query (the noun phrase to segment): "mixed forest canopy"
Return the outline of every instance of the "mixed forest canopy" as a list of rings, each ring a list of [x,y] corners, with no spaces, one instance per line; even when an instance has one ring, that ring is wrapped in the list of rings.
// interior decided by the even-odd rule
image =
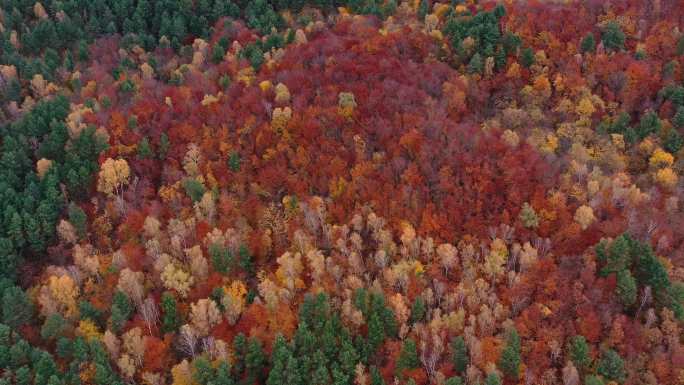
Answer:
[[[675,0],[547,1],[319,0],[5,0],[0,3],[0,385],[329,385],[517,385],[655,385],[684,384],[684,211],[684,8]]]

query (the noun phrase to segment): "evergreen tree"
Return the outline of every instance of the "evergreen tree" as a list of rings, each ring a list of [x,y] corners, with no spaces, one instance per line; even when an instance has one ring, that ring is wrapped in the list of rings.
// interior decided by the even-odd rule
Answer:
[[[218,366],[216,370],[216,374],[215,378],[213,382],[214,385],[235,385],[235,381],[233,379],[231,375],[231,369],[229,363],[223,360]]]
[[[506,377],[516,380],[519,374],[519,367],[521,362],[520,355],[520,340],[516,330],[512,328],[509,332],[506,345],[501,354],[498,364]]]
[[[51,339],[57,338],[64,332],[66,321],[58,312],[47,317],[41,329],[41,337],[46,340]]]
[[[137,150],[137,154],[138,158],[143,159],[149,159],[154,157],[154,154],[152,150],[150,145],[149,140],[146,136],[138,143]]]
[[[282,335],[278,335],[275,339],[271,361],[272,361],[271,368],[266,383],[268,385],[285,385],[287,365],[288,360],[291,354],[284,337]]]
[[[86,236],[87,230],[87,217],[85,213],[81,208],[81,207],[72,202],[68,207],[68,214],[69,222],[73,225],[76,230],[78,237],[82,239]]]
[[[414,301],[411,311],[411,315],[410,319],[411,323],[421,322],[424,318],[426,313],[426,308],[425,303],[422,297],[418,296]]]
[[[159,147],[158,152],[160,161],[161,160],[165,160],[169,150],[170,144],[168,137],[166,133],[162,133],[160,137],[159,143]]]
[[[500,379],[498,374],[496,372],[493,372],[489,373],[485,380],[485,385],[501,385],[502,383],[501,379]]]
[[[307,382],[303,378],[301,369],[297,359],[294,355],[290,355],[287,360],[286,367],[285,376],[285,380],[284,384],[291,385],[303,385]]]
[[[245,356],[245,367],[247,371],[248,377],[252,382],[256,381],[260,382],[263,373],[264,366],[266,362],[266,358],[261,346],[261,342],[256,338],[253,337],[249,339]]]
[[[214,270],[222,274],[228,274],[230,268],[233,263],[233,257],[230,252],[228,248],[222,246],[217,244],[213,244],[209,246],[209,252],[212,263]]]
[[[535,62],[535,57],[533,49],[531,47],[527,47],[522,50],[521,55],[520,61],[522,65],[526,68],[528,68],[532,66]]]
[[[213,384],[213,380],[215,376],[215,371],[211,364],[207,358],[201,356],[197,358],[193,361],[194,370],[193,375],[193,380],[199,384],[204,385]]]
[[[451,342],[452,358],[452,362],[454,366],[454,370],[458,373],[464,373],[469,363],[469,357],[467,347],[464,340],[463,336],[456,336]]]
[[[311,375],[311,385],[329,385],[331,382],[331,377],[329,371],[327,367],[327,361],[323,352],[319,348],[316,352],[313,357],[313,371]]]
[[[231,171],[234,172],[239,172],[240,170],[240,165],[241,161],[239,153],[235,151],[232,151],[230,155],[228,160],[228,164]]]
[[[638,139],[640,140],[644,138],[653,133],[659,132],[662,126],[659,118],[657,114],[653,111],[649,111],[642,115],[639,125],[637,127],[636,131]]]
[[[484,68],[484,64],[482,58],[479,53],[475,53],[472,57],[468,65],[468,72],[472,74],[480,74],[482,73]]]
[[[571,359],[575,366],[580,372],[587,369],[591,365],[591,361],[590,354],[591,354],[590,347],[587,343],[585,337],[581,335],[576,335],[570,339],[569,348],[570,359]]]
[[[462,377],[454,376],[449,378],[444,382],[444,385],[463,385],[463,380],[460,378]]]
[[[602,40],[605,47],[609,50],[618,51],[624,48],[625,39],[625,35],[622,31],[619,25],[616,21],[611,21],[606,25],[604,30],[602,34]]]
[[[211,59],[214,64],[218,64],[222,62],[225,54],[225,48],[218,44],[214,45],[214,46],[212,50]]]
[[[675,128],[670,128],[665,133],[661,133],[661,137],[664,149],[669,152],[674,154],[678,152],[684,145],[684,138]]]
[[[396,369],[395,371],[397,376],[401,377],[401,374],[404,369],[413,369],[419,367],[420,365],[415,341],[411,338],[407,338],[404,342],[398,359],[396,363]]]
[[[593,375],[588,375],[585,377],[584,384],[587,385],[605,385],[605,383],[601,378],[601,377]]]
[[[637,298],[637,289],[636,282],[634,278],[628,270],[622,270],[617,273],[617,278],[616,293],[619,300],[626,308],[631,307],[636,302]]]
[[[595,50],[595,41],[594,34],[590,32],[582,39],[580,47],[580,51],[583,53],[590,52],[594,52]]]
[[[618,353],[611,349],[606,349],[603,353],[598,365],[597,370],[598,373],[608,379],[619,383],[623,382],[626,377],[624,362]]]
[[[429,0],[421,0],[418,10],[417,16],[420,21],[424,21],[430,9],[430,5]]]
[[[163,314],[162,323],[162,330],[166,333],[174,332],[180,327],[181,321],[177,310],[177,306],[176,301],[173,295],[168,292],[162,293],[161,302],[161,309]]]
[[[675,127],[680,128],[684,128],[684,106],[679,106],[673,118],[672,122]]]
[[[371,366],[370,370],[371,380],[371,385],[384,385],[386,384],[384,380],[377,367],[375,366]]]
[[[20,288],[16,286],[12,286],[5,289],[2,296],[2,322],[7,325],[15,329],[24,324],[28,323],[32,320],[34,308],[32,303],[24,291]]]

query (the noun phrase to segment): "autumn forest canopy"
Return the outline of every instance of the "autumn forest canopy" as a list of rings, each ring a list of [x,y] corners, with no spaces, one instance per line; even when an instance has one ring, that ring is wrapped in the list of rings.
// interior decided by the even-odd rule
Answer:
[[[678,0],[485,0],[4,0],[0,2],[0,385],[682,385],[684,376],[684,8]]]

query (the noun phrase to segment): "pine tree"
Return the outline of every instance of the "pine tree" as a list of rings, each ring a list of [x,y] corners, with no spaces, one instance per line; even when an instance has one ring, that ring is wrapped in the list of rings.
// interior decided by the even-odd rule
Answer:
[[[409,337],[408,339],[404,340],[400,354],[396,364],[395,374],[400,377],[404,369],[413,369],[419,367],[420,365],[415,341]]]
[[[500,379],[498,374],[496,372],[493,372],[489,373],[485,380],[485,385],[501,385],[502,383],[501,379]]]
[[[287,368],[287,362],[291,354],[284,337],[282,335],[278,335],[275,339],[271,361],[271,368],[266,383],[268,385],[285,385],[286,372]]]
[[[78,237],[82,239],[86,236],[87,230],[87,217],[84,211],[76,204],[72,202],[68,207],[68,215],[69,221],[75,228],[77,232]]]
[[[284,384],[291,385],[304,385],[305,383],[299,363],[297,359],[294,355],[290,355],[287,360],[286,367],[285,376],[285,380]]]
[[[484,68],[484,64],[482,58],[479,53],[475,53],[472,57],[468,65],[468,72],[472,74],[480,74],[482,73]]]
[[[314,355],[313,360],[313,371],[311,375],[311,385],[327,385],[331,383],[331,377],[329,371],[327,367],[327,361],[323,352],[319,348]]]
[[[420,21],[424,21],[426,16],[429,12],[430,6],[430,4],[428,0],[421,0],[418,10],[417,14]]]
[[[521,55],[520,61],[522,65],[526,68],[528,68],[532,66],[535,62],[535,58],[533,49],[531,47],[527,47],[522,50]]]
[[[587,385],[605,385],[605,383],[601,378],[601,377],[593,375],[587,375],[584,380],[584,384]]]
[[[213,384],[213,380],[215,376],[215,371],[208,359],[204,357],[198,357],[193,361],[194,371],[193,376],[193,380],[201,385],[206,385]]]
[[[234,385],[235,383],[231,375],[231,370],[230,365],[226,361],[222,361],[218,366],[216,370],[216,374],[215,378],[213,382],[214,385]]]
[[[585,337],[581,335],[577,335],[572,337],[569,344],[569,350],[570,358],[574,364],[574,365],[580,372],[586,369],[590,366],[591,362],[590,353],[591,355],[590,347],[587,343]]]
[[[181,323],[177,309],[176,301],[173,295],[168,292],[162,293],[161,302],[161,309],[163,314],[162,323],[162,330],[166,333],[173,332],[177,330]]]
[[[214,46],[212,50],[211,59],[214,64],[218,64],[222,62],[225,54],[225,49],[219,44],[214,45]]]
[[[60,336],[63,332],[65,328],[66,320],[58,312],[47,317],[41,329],[41,337],[46,340],[56,338]]]
[[[463,385],[463,380],[460,378],[462,377],[454,376],[449,378],[444,382],[444,385]]]
[[[263,374],[263,369],[266,362],[266,358],[262,348],[260,340],[254,337],[249,339],[245,356],[245,367],[249,377],[253,381],[261,382],[261,378]]]
[[[611,349],[606,349],[603,353],[598,365],[597,370],[598,373],[608,379],[621,383],[626,377],[624,362],[618,353]]]
[[[384,380],[377,367],[375,366],[371,366],[370,370],[371,380],[371,385],[384,385],[386,384]]]
[[[580,51],[583,53],[590,52],[594,52],[595,50],[595,41],[594,34],[590,32],[582,39],[580,47]]]
[[[152,150],[150,145],[149,140],[146,136],[138,143],[137,150],[137,154],[138,158],[142,159],[146,159],[153,158],[154,154]]]
[[[425,303],[422,297],[418,296],[415,300],[412,306],[411,311],[411,315],[410,319],[411,323],[421,322],[424,318],[426,313],[426,308]]]
[[[616,51],[620,50],[624,48],[625,39],[625,35],[622,31],[619,25],[614,21],[610,21],[606,26],[602,34],[602,40],[605,47],[610,50]]]
[[[467,348],[463,336],[458,336],[453,339],[451,343],[452,357],[452,362],[454,365],[454,370],[458,373],[464,373],[466,369],[469,362],[469,357]]]
[[[2,296],[2,322],[7,325],[15,329],[22,325],[30,322],[33,316],[33,305],[31,301],[23,290],[16,286],[12,286],[5,289]]]
[[[617,273],[617,280],[616,293],[619,300],[626,308],[632,306],[636,302],[637,298],[637,289],[636,282],[634,278],[628,270],[622,270]]]
[[[521,362],[520,355],[520,340],[516,330],[512,328],[509,333],[506,346],[502,352],[499,360],[498,365],[506,376],[512,379],[517,380],[519,373],[519,367]]]

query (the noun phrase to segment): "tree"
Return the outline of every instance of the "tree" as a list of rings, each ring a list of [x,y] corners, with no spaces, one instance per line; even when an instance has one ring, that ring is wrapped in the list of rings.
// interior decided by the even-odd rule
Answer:
[[[586,370],[591,365],[591,361],[590,354],[591,354],[590,347],[587,343],[585,337],[581,335],[576,335],[570,339],[569,346],[568,348],[570,357],[576,368],[580,371]]]
[[[531,47],[527,47],[522,50],[521,54],[520,63],[526,68],[528,68],[532,66],[535,62],[535,58],[533,49]]]
[[[626,308],[630,307],[636,303],[637,297],[637,289],[636,282],[629,270],[622,270],[617,273],[617,280],[616,293],[619,300]]]
[[[302,385],[306,383],[302,375],[299,363],[297,359],[294,355],[290,355],[287,360],[286,366],[286,370],[285,381],[283,384],[292,385]]]
[[[500,379],[498,374],[496,372],[492,371],[493,372],[489,373],[485,380],[485,385],[501,385],[502,383],[501,379]]]
[[[212,381],[215,377],[215,372],[210,362],[207,358],[203,357],[199,357],[193,361],[194,370],[193,377],[194,381],[195,381],[201,385],[207,385],[212,384]]]
[[[245,365],[250,383],[256,381],[260,382],[263,375],[263,369],[266,363],[266,359],[260,340],[254,337],[249,339],[245,356]]]
[[[587,385],[604,385],[605,383],[601,378],[601,377],[593,375],[587,375],[584,380],[584,384]]]
[[[484,63],[480,54],[479,53],[475,53],[472,57],[468,64],[468,72],[472,74],[481,74],[483,71],[484,67]]]
[[[624,362],[618,353],[611,349],[606,349],[603,353],[597,367],[597,373],[608,379],[620,383],[624,381],[626,377]]]
[[[426,314],[426,308],[425,303],[422,297],[418,296],[415,300],[412,306],[411,311],[411,315],[410,319],[411,323],[419,322],[423,320]]]
[[[449,378],[444,382],[444,385],[463,385],[463,380],[458,376],[454,376]]]
[[[370,371],[371,376],[371,380],[370,384],[373,385],[385,385],[385,382],[381,374],[376,366],[371,366]]]
[[[574,216],[574,220],[581,226],[582,230],[586,230],[596,219],[594,215],[593,210],[590,206],[584,205],[578,207],[576,211]]]
[[[498,365],[506,376],[514,380],[518,378],[519,372],[519,367],[521,362],[520,355],[520,340],[517,332],[515,329],[511,329],[508,334],[506,346],[503,350],[499,359]]]
[[[595,51],[595,41],[594,34],[590,32],[582,39],[580,47],[580,50],[582,53],[593,52]]]
[[[47,317],[41,329],[41,337],[46,340],[51,339],[55,339],[61,335],[64,331],[66,321],[60,314],[56,313]]]
[[[84,211],[76,204],[72,202],[68,207],[68,212],[69,222],[73,225],[76,230],[78,237],[81,239],[85,237],[87,232],[87,217]]]
[[[285,379],[287,376],[287,365],[288,361],[291,356],[291,353],[283,336],[279,334],[275,340],[273,349],[271,369],[267,378],[266,385],[286,385]]]
[[[143,137],[139,143],[138,142],[137,150],[137,154],[138,158],[143,159],[149,159],[154,157],[154,154],[151,148],[148,137]]]
[[[216,370],[216,375],[214,379],[214,385],[234,385],[235,383],[232,377],[231,372],[231,368],[229,363],[225,361],[221,361],[218,366]]]
[[[678,128],[684,128],[684,105],[678,107],[672,121],[673,125]]]
[[[233,264],[233,257],[228,248],[224,247],[219,244],[211,244],[209,247],[209,252],[212,263],[214,270],[222,274],[226,275],[230,270],[230,268]]]
[[[211,60],[214,64],[218,64],[218,63],[222,62],[225,55],[225,48],[220,45],[221,44],[215,44],[212,50],[211,59]]]
[[[114,295],[112,303],[111,314],[111,320],[112,330],[116,331],[120,331],[131,316],[133,311],[133,307],[129,299],[126,294],[119,290],[117,290]]]
[[[161,302],[161,306],[163,315],[162,322],[162,329],[165,333],[169,333],[177,331],[180,326],[182,322],[180,318],[177,310],[177,306],[175,297],[169,292],[162,293]]]
[[[120,159],[115,160],[109,157],[101,166],[99,174],[97,187],[98,191],[102,192],[108,195],[115,195],[121,198],[123,191],[123,186],[127,185],[130,174],[130,169],[126,160]]]
[[[428,0],[421,0],[418,10],[417,16],[420,21],[424,21],[430,9],[430,4]]]
[[[408,339],[404,340],[400,354],[396,364],[396,372],[399,377],[401,377],[401,374],[404,369],[412,369],[420,367],[420,360],[419,360],[415,341],[409,337]]]
[[[469,363],[469,357],[467,347],[464,338],[461,336],[457,336],[451,340],[452,360],[453,365],[454,363],[454,370],[458,373],[464,373]]]
[[[215,302],[210,299],[207,298],[198,300],[196,303],[191,304],[190,320],[200,336],[206,336],[214,326],[220,322],[221,318],[221,314]]]
[[[24,291],[20,288],[16,286],[12,286],[5,289],[2,298],[2,322],[7,325],[15,329],[22,325],[30,322],[33,316],[34,308],[32,303]]]
[[[608,50],[618,51],[624,48],[625,39],[625,35],[622,31],[620,25],[614,21],[610,21],[605,27],[603,31],[601,37],[604,45]]]

